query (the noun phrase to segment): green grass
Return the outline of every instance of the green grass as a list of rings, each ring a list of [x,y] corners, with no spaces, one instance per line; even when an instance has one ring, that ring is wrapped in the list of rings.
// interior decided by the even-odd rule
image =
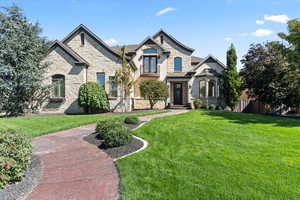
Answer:
[[[300,200],[300,120],[249,114],[245,114],[216,111],[192,111],[185,114],[163,118],[155,119],[134,133],[144,138],[151,144],[148,148],[142,152],[116,162],[120,171],[121,181],[121,195],[123,200],[157,199],[178,200],[287,200]]]
[[[2,118],[0,118],[0,130],[12,129],[25,134],[32,138],[50,133],[56,132],[89,124],[94,123],[100,120],[110,119],[114,118],[132,116],[141,116],[160,113],[168,111],[161,110],[163,111],[153,111],[141,113],[121,114],[105,114],[83,115],[63,115],[31,117]]]

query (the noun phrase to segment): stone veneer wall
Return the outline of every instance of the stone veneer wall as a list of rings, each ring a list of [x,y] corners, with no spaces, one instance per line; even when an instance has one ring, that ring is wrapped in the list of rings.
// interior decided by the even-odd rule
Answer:
[[[134,98],[133,101],[133,109],[138,110],[150,109],[150,107],[149,100],[147,100],[140,98]],[[154,105],[154,109],[164,109],[165,107],[165,105],[164,101],[160,101],[158,102]]]

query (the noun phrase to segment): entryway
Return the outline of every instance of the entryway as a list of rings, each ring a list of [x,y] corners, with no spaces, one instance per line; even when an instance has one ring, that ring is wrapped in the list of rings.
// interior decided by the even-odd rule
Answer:
[[[174,86],[173,90],[174,98],[174,105],[182,105],[183,103],[183,90],[182,83],[174,83],[173,86]]]

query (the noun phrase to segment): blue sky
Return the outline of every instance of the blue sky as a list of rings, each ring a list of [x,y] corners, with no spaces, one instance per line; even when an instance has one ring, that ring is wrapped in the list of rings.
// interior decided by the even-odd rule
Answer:
[[[236,47],[238,54],[240,60],[247,51],[250,44],[270,40],[279,40],[276,33],[286,31],[287,27],[286,23],[287,19],[300,18],[300,0],[186,0],[77,0],[0,0],[0,6],[7,6],[13,3],[21,7],[30,21],[34,22],[38,21],[43,29],[43,35],[52,40],[61,39],[74,29],[78,25],[82,23],[87,26],[102,39],[112,44],[135,44],[141,42],[147,35],[152,35],[162,28],[183,43],[195,49],[194,55],[204,57],[211,53],[225,63],[226,51],[232,41]]]

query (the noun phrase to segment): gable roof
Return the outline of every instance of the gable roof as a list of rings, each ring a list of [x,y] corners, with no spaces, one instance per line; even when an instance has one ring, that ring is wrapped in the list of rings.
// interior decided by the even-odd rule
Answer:
[[[204,58],[193,56],[191,56],[191,61],[192,65],[195,65],[203,61],[204,59]]]
[[[139,46],[136,44],[132,45],[124,45],[127,47],[125,48],[126,52],[124,53],[131,53],[135,52],[135,49]],[[115,51],[119,53],[121,53],[121,50],[123,46],[116,45],[118,46],[112,46],[111,48]]]
[[[138,49],[139,49],[145,44],[149,41],[150,41],[154,44],[158,46],[164,53],[168,53],[170,52],[166,50],[151,37],[149,36],[146,38],[139,44],[138,45],[135,49],[136,52]]]
[[[85,25],[81,24],[77,27],[62,40],[62,43],[66,43],[78,32],[83,30],[84,31],[91,37],[99,44],[103,47],[108,51],[116,56],[120,57],[120,55],[119,53],[115,51],[111,48],[102,40],[95,34],[89,29],[85,26]]]
[[[61,42],[57,40],[55,41],[51,44],[51,45],[49,49],[49,52],[53,50],[58,46],[59,47],[63,50],[70,56],[74,59],[76,64],[83,64],[87,66],[89,66],[89,63],[79,55],[67,46],[65,45]]]
[[[162,29],[160,30],[155,34],[151,37],[154,38],[158,37],[161,33],[162,34],[166,36],[170,39],[175,43],[184,49],[192,53],[193,51],[194,53],[194,49],[187,46],[175,39],[174,37],[167,33]]]
[[[215,57],[212,55],[208,55],[208,56],[197,65],[196,65],[192,71],[196,71],[198,68],[211,59],[215,61],[216,62],[225,69],[226,67],[224,64]]]

